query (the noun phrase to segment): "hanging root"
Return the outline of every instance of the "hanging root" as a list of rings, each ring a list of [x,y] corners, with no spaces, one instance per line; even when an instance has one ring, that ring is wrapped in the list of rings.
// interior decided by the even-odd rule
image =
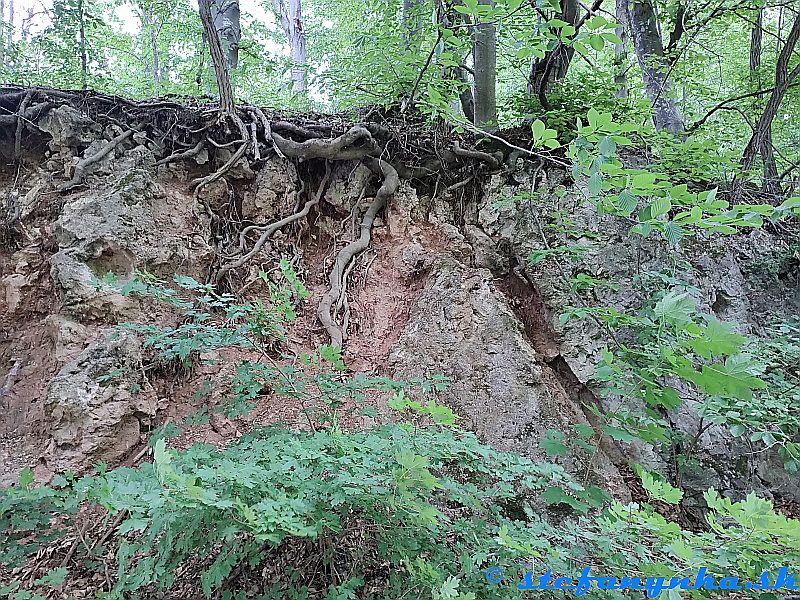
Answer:
[[[60,191],[67,191],[82,183],[84,178],[97,163],[110,153],[122,142],[133,134],[135,130],[129,129],[106,143],[99,151],[94,154],[79,161],[74,170],[72,178],[67,182],[61,186]]]
[[[176,152],[156,162],[156,167],[177,161],[196,157],[205,147],[206,143],[206,139],[201,139],[194,147],[182,152]]]
[[[493,171],[500,167],[500,161],[493,155],[488,153],[475,150],[468,150],[461,147],[458,141],[454,141],[452,145],[452,152],[458,156],[477,159],[487,163]]]
[[[196,200],[202,188],[219,179],[233,167],[243,157],[251,142],[247,129],[241,119],[237,116],[233,115],[234,120],[242,135],[241,144],[236,151],[222,167],[210,175],[196,179],[191,182],[190,187],[195,190],[195,198]]]
[[[29,104],[33,96],[33,90],[29,90],[20,103],[17,113],[14,152],[14,159],[19,159],[21,152],[21,141],[25,118],[24,117]]]
[[[387,162],[376,158],[368,157],[364,159],[364,164],[377,175],[383,176],[383,182],[374,199],[362,219],[359,238],[345,246],[337,255],[333,268],[329,276],[329,290],[323,295],[318,308],[317,315],[331,338],[331,345],[341,348],[345,333],[344,329],[335,321],[332,315],[332,308],[342,294],[347,293],[343,286],[344,274],[347,266],[354,256],[367,248],[371,240],[371,229],[378,212],[384,207],[388,200],[396,191],[399,185],[399,177],[396,170]]]
[[[218,285],[224,275],[229,271],[240,267],[247,263],[250,259],[258,253],[268,239],[277,231],[283,227],[308,215],[311,208],[320,202],[330,175],[330,164],[326,160],[326,171],[315,196],[305,203],[304,207],[299,211],[286,217],[279,221],[265,227],[261,235],[250,251],[236,260],[224,265],[219,269],[214,278],[215,285]]]

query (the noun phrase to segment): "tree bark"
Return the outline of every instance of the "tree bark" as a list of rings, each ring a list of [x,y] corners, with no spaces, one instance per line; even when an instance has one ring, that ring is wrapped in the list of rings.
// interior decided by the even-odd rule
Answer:
[[[529,95],[536,95],[541,99],[550,88],[553,82],[562,80],[566,75],[574,53],[574,48],[570,45],[558,43],[555,48],[547,52],[543,58],[534,61],[528,79],[527,90]],[[561,0],[558,18],[577,28],[579,21],[580,8],[578,0]],[[542,105],[547,105],[546,100]]]
[[[627,79],[628,59],[627,46],[628,38],[625,25],[626,19],[626,0],[616,0],[616,17],[619,25],[615,29],[615,33],[620,39],[620,43],[615,44],[613,64],[614,68],[615,98],[627,98],[629,94]]]
[[[763,33],[763,19],[764,9],[760,8],[757,13],[756,19],[751,32],[749,59],[751,85],[757,90],[761,88],[761,76],[760,71],[762,55]],[[763,190],[774,193],[779,191],[779,178],[772,143],[772,133],[771,128],[766,134],[760,148],[763,161]],[[758,109],[758,103],[757,98],[753,104],[753,109]]]
[[[86,44],[85,27],[84,7],[83,0],[78,0],[77,11],[78,9],[79,27],[79,51],[81,63],[81,86],[84,91],[87,87],[88,71],[88,61]]]
[[[232,88],[227,64],[214,23],[211,11],[211,4],[213,0],[199,0],[199,12],[214,69],[218,87],[220,102],[220,111],[230,116],[234,114],[234,106]]]
[[[306,39],[303,25],[301,4],[300,0],[288,0],[288,8],[284,0],[272,0],[278,14],[285,34],[290,47],[290,57],[292,62],[291,75],[294,92],[302,92],[306,90]]]
[[[653,108],[653,118],[656,129],[677,133],[683,132],[684,127],[683,120],[675,103],[669,96],[668,65],[664,55],[664,48],[658,29],[657,22],[651,0],[628,0],[625,7],[626,25],[641,69],[647,95]]]
[[[211,5],[211,13],[215,29],[218,35],[229,73],[236,69],[238,62],[238,52],[241,36],[240,13],[239,0],[215,0]]]
[[[752,168],[759,153],[761,154],[765,164],[764,188],[769,191],[776,191],[777,183],[777,170],[774,166],[774,160],[772,146],[772,123],[778,111],[785,94],[792,82],[800,73],[800,63],[789,72],[788,65],[800,36],[800,14],[797,14],[792,27],[778,56],[775,71],[775,85],[764,110],[755,126],[753,133],[744,150],[741,161],[741,168],[744,173]]]
[[[5,40],[0,36],[0,66],[5,67],[6,65],[5,54],[6,56]],[[5,0],[0,0],[0,25],[3,25],[5,22]]]
[[[407,50],[417,50],[419,45],[420,37],[423,26],[421,9],[425,0],[403,0],[402,13],[402,32],[404,45]]]
[[[497,118],[496,103],[496,30],[494,24],[489,22],[478,22],[473,29],[474,86],[474,124],[479,127],[491,128],[496,125]],[[478,3],[484,5],[492,5],[494,0],[479,0]]]

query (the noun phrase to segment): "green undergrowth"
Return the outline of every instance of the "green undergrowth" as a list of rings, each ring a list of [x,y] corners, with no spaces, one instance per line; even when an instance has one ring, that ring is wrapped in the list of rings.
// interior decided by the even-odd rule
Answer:
[[[31,565],[30,556],[60,536],[74,534],[75,512],[89,510],[118,525],[107,540],[83,538],[71,562],[27,579],[24,568],[1,589],[12,600],[45,598],[56,589],[72,593],[71,578],[97,571],[107,583],[98,598],[157,598],[192,586],[208,598],[420,598],[443,599],[518,598],[516,583],[527,569],[572,575],[589,565],[596,574],[654,577],[689,576],[702,565],[717,574],[751,579],[800,561],[800,523],[776,514],[771,503],[752,494],[736,504],[711,491],[705,495],[709,510],[706,526],[691,532],[664,518],[649,504],[624,503],[570,476],[561,466],[494,450],[457,426],[453,411],[436,402],[436,392],[447,384],[441,379],[404,382],[348,374],[336,350],[323,347],[313,355],[303,355],[291,369],[265,358],[267,351],[239,364],[224,405],[208,410],[248,410],[248,403],[268,386],[276,396],[300,398],[308,411],[306,426],[257,428],[224,448],[198,443],[183,451],[168,447],[168,432],[162,431],[152,441],[153,459],[136,468],[99,469],[87,476],[58,475],[47,485],[34,485],[30,471],[24,472],[19,485],[0,494],[0,559],[4,565]],[[178,328],[127,323],[119,335],[139,334],[145,346],[172,360],[183,361],[209,349],[248,348],[256,351],[281,338],[293,314],[291,289],[302,296],[303,286],[284,264],[284,282],[268,287],[268,300],[244,303],[182,276],[173,289],[144,273],[124,285],[109,279],[97,286],[114,286],[125,294],[167,303],[184,315]],[[397,412],[397,422],[350,431],[340,426],[342,411],[355,410],[368,389],[389,394],[388,406]],[[677,504],[681,494],[662,478],[644,473],[643,484],[654,501]],[[483,575],[487,567],[503,567],[507,583],[492,586]],[[636,597],[641,592],[606,590],[596,597]]]

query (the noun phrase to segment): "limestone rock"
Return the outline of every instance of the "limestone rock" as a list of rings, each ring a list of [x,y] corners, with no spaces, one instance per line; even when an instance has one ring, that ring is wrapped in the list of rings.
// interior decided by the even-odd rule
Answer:
[[[293,211],[298,202],[297,185],[298,175],[294,163],[281,157],[272,156],[258,172],[255,178],[255,191],[245,195],[242,205],[242,213],[244,218],[263,223],[277,220]]]
[[[413,304],[407,324],[388,361],[398,379],[444,375],[452,380],[447,390],[439,394],[438,400],[454,409],[462,418],[461,426],[474,430],[484,440],[500,450],[517,452],[536,460],[552,462],[537,445],[549,430],[567,431],[572,424],[588,422],[576,400],[569,397],[552,370],[538,355],[503,293],[493,283],[493,276],[488,270],[469,268],[447,256],[434,266],[429,283]],[[619,473],[606,455],[599,452],[592,466],[594,479],[609,485],[624,498],[627,493]],[[575,467],[567,461],[566,467]]]
[[[133,335],[109,329],[72,361],[63,367],[48,385],[45,408],[47,421],[51,427],[51,442],[46,455],[48,467],[55,471],[67,469],[83,469],[100,460],[111,462],[119,460],[140,442],[140,426],[156,414],[157,400],[154,392],[143,376],[140,344]]]
[[[62,105],[47,112],[37,123],[38,128],[52,136],[51,147],[72,147],[89,145],[101,135],[101,127],[89,117],[68,105]]]

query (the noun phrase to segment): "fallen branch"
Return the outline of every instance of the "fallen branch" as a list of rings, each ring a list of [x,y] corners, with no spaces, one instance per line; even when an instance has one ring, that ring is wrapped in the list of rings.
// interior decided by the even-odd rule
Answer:
[[[332,309],[334,304],[345,291],[343,287],[343,278],[346,268],[353,257],[367,248],[371,240],[371,229],[378,212],[385,206],[389,198],[396,192],[400,182],[397,172],[389,163],[381,159],[369,157],[364,159],[364,164],[377,175],[383,176],[384,180],[373,201],[362,219],[359,238],[348,244],[338,253],[329,277],[329,290],[323,295],[316,314],[331,338],[331,345],[341,348],[345,332],[332,316]]]

